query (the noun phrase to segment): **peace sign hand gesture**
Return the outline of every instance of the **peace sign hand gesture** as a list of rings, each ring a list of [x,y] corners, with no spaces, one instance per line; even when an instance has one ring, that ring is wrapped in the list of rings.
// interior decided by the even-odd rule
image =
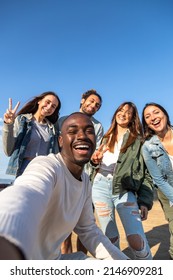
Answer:
[[[108,150],[109,150],[109,147],[105,146],[105,144],[101,144],[99,148],[95,151],[91,158],[91,161],[95,164],[97,164],[101,163],[104,153]]]
[[[16,112],[20,104],[20,102],[17,102],[16,106],[15,106],[13,110],[12,108],[12,98],[9,98],[9,107],[4,115],[4,122],[7,124],[11,124],[13,123],[16,116]]]

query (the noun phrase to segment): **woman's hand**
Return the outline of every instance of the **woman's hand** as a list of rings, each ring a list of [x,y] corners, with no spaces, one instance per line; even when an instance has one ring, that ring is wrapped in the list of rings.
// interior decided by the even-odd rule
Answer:
[[[103,144],[101,144],[99,148],[95,151],[91,158],[91,161],[95,164],[100,164],[102,160],[104,154],[108,149],[109,151],[109,148]]]
[[[9,98],[9,107],[4,115],[4,121],[6,124],[10,124],[14,123],[15,118],[16,116],[16,112],[20,104],[20,102],[17,102],[16,106],[15,106],[13,110],[12,108],[12,98]]]
[[[148,213],[148,208],[145,206],[140,206],[141,216],[141,220],[143,221],[147,219]]]

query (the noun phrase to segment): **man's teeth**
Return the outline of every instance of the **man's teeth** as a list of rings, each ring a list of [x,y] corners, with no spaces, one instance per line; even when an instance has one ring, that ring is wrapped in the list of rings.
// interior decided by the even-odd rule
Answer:
[[[87,145],[79,145],[75,146],[75,149],[89,149],[89,146]]]

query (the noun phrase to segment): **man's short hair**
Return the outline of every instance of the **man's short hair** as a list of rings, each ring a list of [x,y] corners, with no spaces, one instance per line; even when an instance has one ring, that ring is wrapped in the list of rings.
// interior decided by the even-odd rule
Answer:
[[[86,100],[90,95],[96,95],[100,100],[100,104],[101,102],[100,106],[101,108],[102,102],[102,98],[98,92],[96,90],[92,89],[90,90],[89,90],[82,94],[82,99]],[[80,108],[82,104],[80,102]]]

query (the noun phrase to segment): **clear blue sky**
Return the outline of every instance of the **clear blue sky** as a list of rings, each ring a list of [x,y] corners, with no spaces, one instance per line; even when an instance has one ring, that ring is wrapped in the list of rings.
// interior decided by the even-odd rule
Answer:
[[[0,135],[1,137],[3,115],[8,105],[8,98],[12,97],[14,104],[21,100],[21,106],[27,101],[34,96],[48,90],[56,91],[62,102],[61,116],[79,110],[79,104],[82,93],[91,88],[96,89],[101,95],[103,99],[102,109],[94,116],[100,120],[106,130],[110,123],[111,118],[117,106],[124,101],[133,101],[137,106],[140,114],[145,103],[153,101],[162,104],[168,111],[171,121],[173,122],[173,6],[173,0],[28,0],[0,0],[0,92],[1,96],[0,117]],[[2,149],[2,141],[0,137],[0,178],[5,178],[5,170],[8,159],[4,155]]]

